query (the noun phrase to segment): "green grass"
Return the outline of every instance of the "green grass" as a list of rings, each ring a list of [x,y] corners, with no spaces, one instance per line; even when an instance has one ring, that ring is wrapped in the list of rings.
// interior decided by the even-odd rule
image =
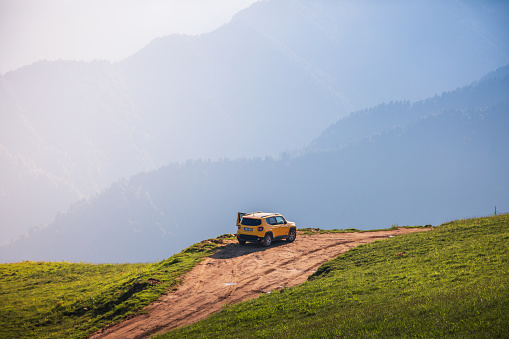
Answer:
[[[391,337],[440,338],[444,337],[495,338],[509,338],[509,215],[455,221],[440,226],[429,232],[407,234],[357,247],[322,265],[307,282],[299,286],[278,291],[241,304],[226,307],[220,312],[199,323],[167,333],[162,338],[321,338]],[[152,264],[95,265],[87,264],[28,262],[0,265],[0,338],[83,338],[98,329],[134,314],[164,293],[176,289],[181,277],[202,259],[220,248],[220,240],[210,239],[193,246],[166,260]],[[331,230],[308,229],[309,234],[331,232],[350,232],[355,230]]]
[[[0,265],[0,338],[81,338],[109,324],[131,316],[169,290],[176,289],[181,277],[205,257],[215,252],[219,247],[221,237],[210,239],[190,247],[164,261],[144,264],[103,264],[99,265],[82,263],[52,262],[25,262]]]
[[[302,285],[263,295],[256,299],[236,305],[226,307],[220,312],[196,324],[169,332],[159,338],[390,338],[395,337],[428,338],[509,338],[509,215],[498,216],[456,221],[444,224],[428,232],[408,234],[359,246],[322,265],[310,279]]]

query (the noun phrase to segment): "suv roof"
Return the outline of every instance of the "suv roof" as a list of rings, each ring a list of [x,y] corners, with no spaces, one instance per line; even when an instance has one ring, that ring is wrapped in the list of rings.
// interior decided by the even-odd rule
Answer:
[[[264,218],[270,216],[277,215],[281,215],[278,213],[270,213],[260,212],[257,212],[253,213],[249,213],[243,216],[253,218]]]

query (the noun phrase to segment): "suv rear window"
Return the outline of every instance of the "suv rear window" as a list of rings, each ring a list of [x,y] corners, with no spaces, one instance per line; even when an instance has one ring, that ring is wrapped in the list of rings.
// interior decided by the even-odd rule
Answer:
[[[243,225],[250,226],[257,226],[261,225],[261,219],[256,219],[243,217],[241,221],[242,226]]]

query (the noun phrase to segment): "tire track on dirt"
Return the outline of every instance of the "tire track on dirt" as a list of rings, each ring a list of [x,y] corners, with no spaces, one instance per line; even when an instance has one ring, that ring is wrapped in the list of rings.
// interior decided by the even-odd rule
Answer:
[[[216,312],[220,311],[224,305],[238,303],[278,289],[294,286],[307,280],[308,276],[317,269],[320,265],[355,246],[402,234],[430,230],[421,228],[407,229],[400,228],[396,230],[361,233],[338,233],[298,236],[295,242],[277,241],[267,248],[254,244],[240,245],[236,243],[230,243],[210,257],[205,259],[185,276],[181,286],[175,291],[163,296],[145,309],[146,314],[139,315],[95,333],[89,338],[146,338],[153,334],[163,332],[199,321]]]

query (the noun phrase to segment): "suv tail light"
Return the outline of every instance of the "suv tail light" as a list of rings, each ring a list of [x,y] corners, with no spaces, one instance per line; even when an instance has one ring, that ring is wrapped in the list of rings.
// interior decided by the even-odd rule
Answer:
[[[240,225],[237,226],[239,230],[241,227]]]
[[[258,232],[262,232],[264,228],[262,227],[258,227]]]

